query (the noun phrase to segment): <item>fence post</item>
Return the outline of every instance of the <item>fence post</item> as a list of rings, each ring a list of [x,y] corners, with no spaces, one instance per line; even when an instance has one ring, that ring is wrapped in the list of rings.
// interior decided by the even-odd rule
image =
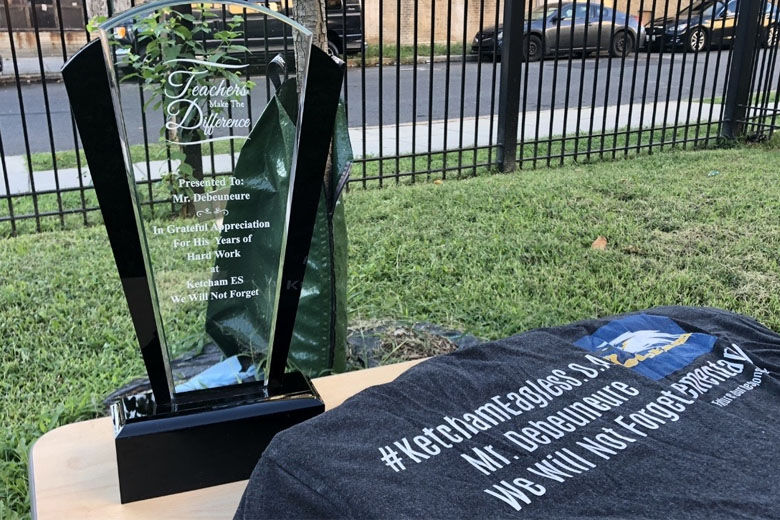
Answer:
[[[497,145],[497,161],[502,172],[513,172],[516,167],[518,123],[521,81],[521,73],[523,58],[523,38],[524,16],[526,0],[505,0],[503,15],[503,33],[499,98],[498,128]]]
[[[735,40],[730,69],[727,78],[727,88],[721,132],[721,137],[733,140],[741,136],[744,130],[744,121],[751,95],[750,89],[754,71],[754,60],[755,50],[760,40],[760,21],[763,17],[762,8],[764,0],[743,0],[738,4],[737,25],[735,31]]]

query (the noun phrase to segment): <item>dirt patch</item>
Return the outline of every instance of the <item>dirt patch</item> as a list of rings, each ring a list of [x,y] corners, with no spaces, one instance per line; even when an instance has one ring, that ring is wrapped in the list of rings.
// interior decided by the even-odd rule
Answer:
[[[481,343],[483,340],[461,332],[426,323],[406,324],[390,321],[376,321],[358,322],[350,327],[348,336],[347,365],[348,370],[370,367],[429,357],[453,352],[460,347]]]

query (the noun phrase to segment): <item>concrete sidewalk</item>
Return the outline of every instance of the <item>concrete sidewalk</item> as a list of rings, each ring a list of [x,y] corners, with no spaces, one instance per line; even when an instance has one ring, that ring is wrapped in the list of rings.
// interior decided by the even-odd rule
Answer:
[[[690,124],[697,123],[700,107],[703,121],[708,120],[711,108],[714,115],[720,113],[720,104],[678,102],[672,101],[668,103],[659,102],[654,111],[653,104],[646,104],[642,114],[642,104],[601,107],[583,107],[578,122],[576,109],[543,110],[538,113],[530,112],[520,115],[518,137],[530,142],[552,136],[572,135],[588,131],[592,124],[594,133],[600,133],[603,127],[607,132],[619,129],[633,129],[659,127],[666,121],[668,126],[673,126],[678,112],[677,124],[686,124],[690,108]],[[428,151],[429,130],[431,135],[431,151],[436,152],[461,147],[460,119],[452,119],[447,121],[404,123],[400,125],[398,140],[395,125],[365,128],[365,155],[369,157],[392,156],[397,154],[424,153]],[[462,147],[486,146],[496,143],[498,116],[494,116],[493,133],[490,128],[491,116],[464,118]],[[356,157],[364,154],[362,129],[349,129]],[[540,130],[536,133],[537,122]],[[416,134],[412,131],[416,126]]]
[[[37,57],[17,57],[17,66],[21,83],[36,82],[41,80],[41,67]],[[61,80],[60,70],[64,63],[63,57],[47,56],[43,58],[43,70],[46,76],[47,80]],[[11,84],[16,82],[14,64],[9,55],[3,54],[2,57],[3,66],[0,75],[0,85]]]
[[[552,136],[571,135],[588,130],[592,122],[594,133],[600,133],[603,128],[608,132],[620,129],[661,127],[665,120],[669,126],[674,126],[676,114],[680,114],[678,124],[685,124],[690,110],[690,124],[697,122],[700,109],[703,121],[708,120],[710,112],[720,115],[721,104],[674,102],[660,103],[654,108],[652,104],[645,105],[643,114],[641,104],[590,108],[583,107],[578,125],[576,109],[559,109],[528,113],[521,116],[518,138],[523,137],[527,142]],[[430,132],[431,151],[435,153],[462,147],[487,146],[497,141],[497,116],[481,116],[464,119],[462,137],[460,119],[443,120],[431,122],[403,123],[397,128],[398,140],[395,125],[367,127],[364,132],[362,128],[349,128],[355,158],[387,156],[392,157],[398,154],[427,153]],[[56,174],[53,170],[35,171],[31,181],[24,156],[7,156],[6,160],[10,193],[16,195],[33,193],[33,184],[36,192],[91,186],[91,180],[86,166],[81,173],[75,168],[59,169]],[[168,170],[168,161],[152,161],[148,163],[134,163],[135,179],[140,180],[159,180]],[[214,156],[215,173],[227,173],[233,170],[229,153]],[[204,173],[211,173],[212,157],[203,157]],[[7,194],[0,164],[0,196]],[[494,121],[492,135],[490,127],[491,117]],[[540,131],[536,135],[537,122]],[[173,167],[179,166],[174,160]]]

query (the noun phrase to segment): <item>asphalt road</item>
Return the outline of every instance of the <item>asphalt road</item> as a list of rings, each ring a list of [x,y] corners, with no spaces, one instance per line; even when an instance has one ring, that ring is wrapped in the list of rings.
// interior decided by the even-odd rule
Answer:
[[[635,103],[682,99],[723,98],[724,73],[728,56],[728,51],[712,51],[698,54],[668,53],[662,54],[641,52],[623,60],[606,56],[552,60],[524,65],[521,106],[530,111],[579,106],[584,107]],[[421,64],[416,67],[416,98],[415,93],[415,66],[409,65],[348,69],[346,90],[350,126],[395,124],[396,120],[405,122],[485,115],[498,112],[498,81],[493,82],[494,68],[493,63],[471,62]],[[0,86],[0,135],[5,156],[26,154],[25,127],[30,152],[51,152],[50,135],[56,150],[74,149],[74,136],[66,94],[62,83],[52,83],[47,86],[49,113],[48,117],[41,83],[22,86],[25,124],[23,128],[18,92],[14,85]],[[122,96],[129,139],[132,145],[145,142],[138,85],[123,84]],[[150,108],[146,112],[146,139],[151,142],[157,141],[163,114]],[[265,81],[260,78],[250,105],[253,119],[259,114],[266,95]],[[780,66],[769,67],[766,51],[761,51],[758,65],[773,71],[773,89],[777,88]],[[500,63],[495,69],[496,79],[500,74]]]

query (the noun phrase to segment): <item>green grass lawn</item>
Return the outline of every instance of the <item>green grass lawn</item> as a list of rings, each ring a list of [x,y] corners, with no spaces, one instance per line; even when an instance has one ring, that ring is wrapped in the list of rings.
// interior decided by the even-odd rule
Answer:
[[[681,146],[702,149],[716,145],[719,125],[702,123],[667,128],[618,130],[597,137],[573,134],[526,142],[517,149],[517,161],[521,168],[532,168],[556,165],[562,166],[623,158]],[[496,146],[445,152],[419,153],[414,156],[384,158],[370,157],[354,164],[351,173],[352,187],[380,187],[391,184],[410,184],[444,178],[460,178],[491,173],[496,169],[497,150]],[[86,187],[83,192],[73,191],[32,195],[26,194],[0,200],[0,218],[14,216],[16,222],[15,226],[8,220],[0,222],[0,237],[34,232],[76,229],[87,224],[100,224],[96,195],[91,187]],[[170,192],[159,181],[151,184],[143,184],[139,189],[139,196],[143,203],[153,199],[155,214],[165,213],[170,207]],[[74,150],[60,153],[59,165],[73,166],[77,163]],[[51,168],[51,155],[37,153],[32,160],[43,169]],[[166,150],[163,145],[151,144],[149,148],[152,159],[165,159]],[[134,161],[142,161],[145,154],[143,146],[132,146],[130,151]],[[227,142],[214,143],[214,153],[230,153]],[[203,145],[203,157],[208,157],[213,150]],[[91,209],[85,215],[83,208]]]
[[[345,196],[349,234],[349,305],[351,322],[380,318],[431,322],[490,338],[500,338],[531,328],[665,304],[710,305],[751,315],[780,331],[780,146],[776,143],[729,149],[659,153],[630,160],[521,171],[511,175],[483,175],[469,179],[396,186],[389,182],[385,189],[353,190]],[[144,371],[103,227],[93,226],[0,239],[0,373],[2,438],[0,442],[0,519],[28,515],[26,466],[29,447],[36,438],[56,426],[102,414],[101,398]],[[600,234],[608,239],[604,252],[589,247]]]
[[[354,317],[395,316],[412,320],[423,319],[459,327],[481,337],[499,338],[530,328],[664,304],[712,305],[751,314],[780,331],[780,156],[778,148],[754,147],[728,150],[664,153],[632,160],[487,177],[353,194],[348,201],[351,249],[350,307]],[[590,244],[601,234],[609,243],[606,251],[590,250]]]

